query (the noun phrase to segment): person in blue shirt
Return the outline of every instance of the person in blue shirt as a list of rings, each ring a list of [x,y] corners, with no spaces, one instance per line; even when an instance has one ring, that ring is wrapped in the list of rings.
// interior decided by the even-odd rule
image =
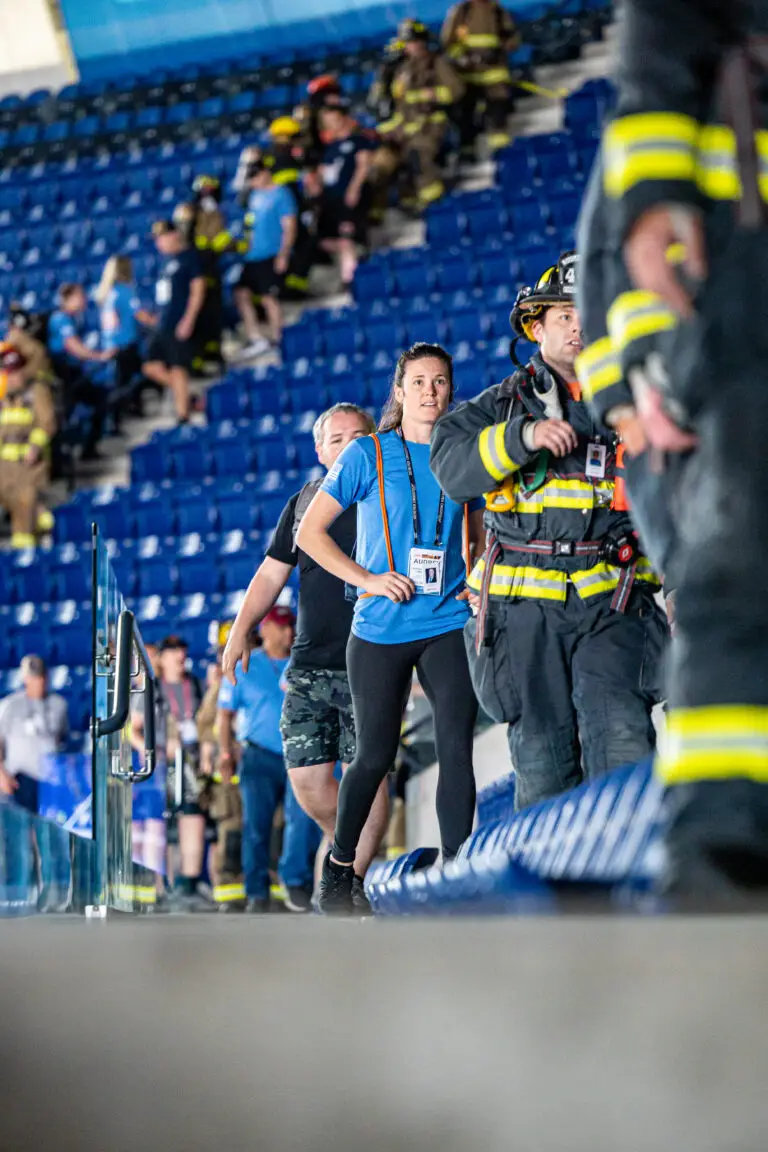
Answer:
[[[297,545],[328,571],[357,588],[358,596],[346,655],[357,737],[356,755],[340,786],[334,843],[324,862],[318,902],[323,911],[349,913],[357,842],[380,783],[394,760],[400,735],[403,704],[415,670],[433,710],[439,771],[437,805],[444,859],[452,858],[472,829],[475,799],[472,747],[477,707],[462,636],[469,612],[465,587],[466,563],[483,544],[482,501],[466,509],[444,496],[429,467],[429,444],[435,423],[448,408],[453,392],[451,356],[438,345],[416,344],[399,357],[390,398],[378,430],[379,460],[376,437],[364,437],[351,443],[336,461],[298,527]],[[328,529],[343,510],[357,504],[357,545],[353,560],[333,541]]]
[[[242,750],[239,767],[239,775],[243,812],[242,853],[248,913],[269,912],[270,877],[269,871],[272,824],[277,807],[282,801],[285,815],[283,849],[278,869],[284,891],[285,905],[290,911],[309,912],[311,903],[314,859],[321,840],[321,830],[301,809],[290,785],[284,761],[280,725],[285,687],[284,677],[294,637],[295,617],[289,608],[275,605],[263,618],[260,627],[262,647],[243,656],[241,672],[222,681],[219,692],[217,725],[220,751],[219,770],[223,780],[232,780],[234,717],[238,713],[238,737]]]
[[[249,190],[246,223],[249,235],[247,256],[235,292],[235,297],[248,342],[240,354],[245,358],[257,355],[280,343],[282,328],[282,311],[278,298],[281,279],[287,271],[298,232],[298,212],[295,198],[285,185],[276,185],[271,170],[262,157],[250,161],[246,174],[246,185]],[[254,303],[255,299],[261,304],[267,319],[267,338],[261,336]]]
[[[164,257],[156,287],[156,301],[158,313],[154,335],[150,341],[143,369],[146,377],[171,390],[174,399],[179,424],[188,423],[192,405],[190,393],[189,373],[193,357],[193,336],[198,317],[205,299],[206,283],[200,256],[188,243],[180,229],[172,220],[156,221],[152,230],[158,252]]]
[[[116,396],[119,404],[127,403],[128,410],[141,414],[140,393],[142,382],[142,359],[139,347],[141,325],[152,325],[152,317],[143,310],[137,295],[132,262],[129,257],[116,255],[108,259],[100,283],[93,294],[100,310],[101,342],[105,350],[114,351]]]
[[[60,286],[57,293],[57,306],[48,320],[48,349],[55,374],[62,383],[65,413],[67,419],[78,404],[92,409],[92,416],[82,449],[82,460],[98,459],[97,443],[101,437],[108,406],[108,391],[89,377],[89,365],[105,363],[114,357],[114,350],[93,350],[84,341],[84,321],[87,304],[86,292],[80,284],[66,283]]]

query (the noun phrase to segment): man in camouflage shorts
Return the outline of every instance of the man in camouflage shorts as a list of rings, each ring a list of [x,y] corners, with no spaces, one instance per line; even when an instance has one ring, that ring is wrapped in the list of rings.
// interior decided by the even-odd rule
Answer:
[[[253,579],[231,631],[223,657],[222,674],[232,680],[237,663],[248,655],[250,632],[277,601],[296,566],[299,570],[299,600],[296,636],[286,674],[287,687],[281,722],[284,757],[297,800],[328,836],[333,839],[338,796],[337,761],[345,767],[354,757],[355,741],[352,704],[346,670],[346,646],[352,624],[353,602],[346,598],[344,585],[295,546],[298,525],[322,481],[317,479],[306,484],[285,506],[264,560]],[[319,461],[329,469],[348,443],[375,430],[369,415],[353,404],[338,404],[319,416],[313,434]],[[378,848],[388,825],[388,799],[385,782],[379,791],[357,849],[353,898],[362,912],[367,905],[361,881]],[[329,530],[335,542],[350,556],[354,551],[356,536],[356,509],[352,507],[340,515]]]

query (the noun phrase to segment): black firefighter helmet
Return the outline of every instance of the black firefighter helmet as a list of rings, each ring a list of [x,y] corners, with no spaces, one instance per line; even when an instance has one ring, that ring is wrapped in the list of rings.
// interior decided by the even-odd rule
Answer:
[[[416,41],[429,42],[430,38],[430,31],[426,24],[414,18],[404,18],[398,26],[397,37],[403,44]]]
[[[576,298],[579,256],[576,252],[570,251],[562,254],[557,264],[547,269],[538,280],[533,288],[525,287],[520,289],[510,316],[510,323],[516,338],[532,340],[532,326],[535,321],[541,318],[547,308],[557,304],[575,304]]]

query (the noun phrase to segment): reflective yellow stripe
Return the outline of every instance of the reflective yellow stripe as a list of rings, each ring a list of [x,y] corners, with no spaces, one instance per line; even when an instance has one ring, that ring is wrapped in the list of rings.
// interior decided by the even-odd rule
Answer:
[[[41,428],[34,428],[30,434],[29,441],[33,445],[43,448],[47,446],[49,442],[49,437],[45,431]]]
[[[674,329],[678,323],[678,317],[663,302],[660,297],[651,292],[638,290],[621,294],[610,308],[607,319],[608,327],[614,347],[618,355],[635,341]]]
[[[546,508],[556,508],[583,511],[592,509],[598,504],[608,505],[612,499],[613,481],[601,481],[594,485],[588,481],[562,479],[557,477],[546,483],[534,493],[528,494],[520,492],[514,504],[514,510],[518,512],[539,512]],[[596,501],[595,492],[605,493],[605,501]]]
[[[511,473],[518,469],[519,465],[514,462],[507,451],[505,445],[505,434],[507,426],[507,421],[498,424],[492,425],[482,431],[478,440],[478,446],[482,464],[488,474],[496,481],[502,481]]]
[[[217,903],[225,903],[242,901],[246,901],[246,891],[243,883],[230,883],[214,886],[213,891],[214,901]]]
[[[576,367],[577,377],[581,385],[585,399],[590,400],[599,392],[622,381],[622,371],[610,337],[606,336],[586,348],[576,359]]]
[[[440,198],[445,193],[445,185],[440,179],[426,186],[419,191],[419,199],[422,204],[429,204]]]
[[[17,462],[23,459],[28,450],[28,444],[4,444],[0,446],[0,459],[10,462]]]
[[[425,122],[425,118],[422,117],[415,121],[405,123],[403,130],[405,136],[410,137],[416,135],[423,129]]]
[[[511,143],[511,134],[504,132],[495,132],[488,135],[487,140],[489,147],[495,151],[507,146]]]
[[[403,124],[404,120],[402,113],[396,113],[390,120],[383,122],[377,126],[377,132],[381,135],[385,135],[395,131]]]
[[[453,103],[454,98],[450,88],[446,85],[438,85],[435,90],[435,95],[438,102],[442,104],[449,104]]]
[[[35,547],[37,541],[33,533],[13,532],[11,538],[11,547],[14,549],[23,549]]]
[[[565,602],[568,582],[572,582],[580,598],[586,600],[615,590],[623,573],[622,569],[601,563],[588,569],[575,572],[534,568],[526,566],[495,564],[489,588],[489,595],[513,598],[529,598]],[[659,582],[648,561],[643,556],[638,563],[635,580],[658,586]],[[482,558],[470,574],[467,583],[472,590],[480,591],[485,564]]]
[[[51,511],[47,509],[43,509],[38,513],[36,527],[38,532],[49,532],[53,529],[55,522],[54,517]]]
[[[295,184],[299,182],[300,178],[300,171],[297,169],[285,169],[277,173],[274,173],[273,178],[274,184],[282,186],[289,184]]]
[[[495,34],[471,33],[462,38],[461,43],[463,47],[477,50],[498,48],[501,42],[499,36]]]
[[[34,414],[31,408],[27,407],[7,407],[0,408],[0,425],[13,425],[28,426],[34,422]]]
[[[496,67],[479,72],[469,73],[465,76],[466,82],[477,85],[490,86],[496,84],[511,83],[511,75],[507,67]]]
[[[429,122],[435,124],[441,124],[447,122],[447,114],[443,111],[434,111],[429,117]]]
[[[405,93],[404,99],[407,104],[431,103],[433,100],[432,89],[427,88],[410,90]]]
[[[675,180],[694,181],[696,173],[696,155],[699,125],[693,118],[678,113],[654,112],[629,115],[616,119],[606,129],[603,142],[604,170],[604,188],[609,197],[620,197],[636,184],[646,180]]]
[[[230,233],[226,231],[222,231],[213,238],[212,245],[213,250],[217,253],[220,253],[229,247],[232,241],[232,237]]]
[[[660,780],[669,786],[705,780],[745,778],[761,783],[768,783],[768,707],[734,704],[674,710],[668,714],[666,729],[661,739],[655,769]]]
[[[203,251],[207,250],[209,246],[209,241],[207,236],[200,235],[195,238],[195,245],[197,249]]]

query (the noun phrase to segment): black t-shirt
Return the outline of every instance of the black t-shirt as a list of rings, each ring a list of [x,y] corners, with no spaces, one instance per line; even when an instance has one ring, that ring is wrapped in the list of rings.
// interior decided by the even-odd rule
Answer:
[[[345,598],[345,584],[324,569],[294,544],[294,527],[296,508],[300,492],[290,499],[282,513],[267,552],[267,556],[295,567],[298,563],[300,584],[297,630],[291,657],[291,667],[301,670],[329,669],[336,671],[346,671],[346,646],[351,628],[354,605]],[[343,511],[331,526],[328,534],[347,556],[353,556],[356,539],[356,506]]]
[[[325,196],[342,200],[355,174],[358,152],[374,150],[376,146],[372,140],[361,133],[357,132],[342,140],[333,142],[326,145],[323,157],[322,171]]]
[[[177,325],[184,315],[187,307],[192,281],[205,275],[199,253],[194,249],[188,248],[177,254],[166,258],[161,269],[156,288],[156,302],[160,311],[158,326],[159,331],[172,335]]]

